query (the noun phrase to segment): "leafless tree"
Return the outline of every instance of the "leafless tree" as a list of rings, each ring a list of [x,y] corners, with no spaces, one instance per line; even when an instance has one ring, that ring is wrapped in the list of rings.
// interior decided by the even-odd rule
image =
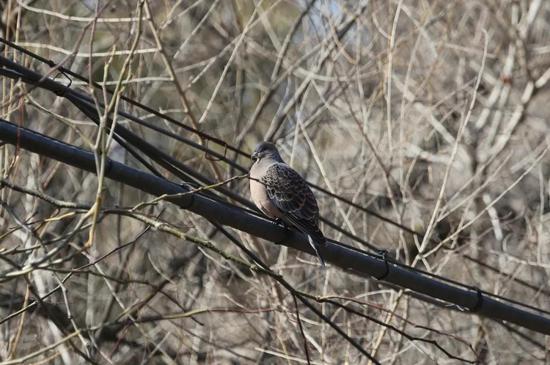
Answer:
[[[365,1],[325,0],[124,0],[4,0],[2,4],[1,37],[52,62],[45,62],[4,44],[3,56],[87,94],[99,111],[97,124],[62,96],[11,78],[2,78],[2,118],[94,152],[96,164],[94,175],[6,144],[0,147],[0,360],[6,364],[81,363],[322,364],[543,363],[550,360],[550,344],[544,335],[463,313],[409,296],[407,291],[353,275],[334,267],[321,270],[316,259],[243,233],[217,226],[168,202],[105,178],[107,157],[144,170],[149,162],[159,175],[179,183],[182,177],[154,164],[147,156],[141,161],[114,138],[111,122],[125,127],[216,185],[198,183],[196,193],[222,186],[237,197],[249,195],[247,177],[234,166],[250,166],[250,161],[236,149],[249,153],[259,140],[274,140],[289,163],[309,180],[333,195],[317,191],[325,235],[363,249],[366,243],[390,252],[401,263],[550,311],[549,153],[550,3],[540,0],[375,0]],[[160,133],[120,115],[121,111],[136,116],[169,133]],[[254,267],[248,253],[256,255],[270,270]],[[85,77],[80,80],[59,71],[60,65]],[[178,123],[129,102],[131,98]],[[225,141],[231,149],[211,140]]]

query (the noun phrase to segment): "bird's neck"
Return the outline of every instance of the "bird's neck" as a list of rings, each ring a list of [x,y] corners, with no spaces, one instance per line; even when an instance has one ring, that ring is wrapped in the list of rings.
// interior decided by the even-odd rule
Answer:
[[[273,165],[278,164],[284,164],[284,161],[280,161],[273,159],[263,159],[256,161],[253,166],[254,168],[263,170],[268,168]]]

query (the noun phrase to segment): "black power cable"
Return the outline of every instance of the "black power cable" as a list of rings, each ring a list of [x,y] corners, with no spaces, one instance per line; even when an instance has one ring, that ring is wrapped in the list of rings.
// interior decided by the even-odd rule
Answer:
[[[98,118],[93,101],[88,97],[66,86],[26,68],[0,55],[0,64],[11,69],[0,69],[0,73],[7,77],[20,78],[24,81],[46,89],[66,98],[85,113],[89,117],[98,123]],[[211,180],[186,167],[178,161],[167,155],[138,136],[123,127],[116,125],[114,130],[121,133],[126,141],[168,170],[185,181],[188,176],[207,185],[214,184]],[[358,236],[352,234],[326,219],[322,218],[323,222],[337,231],[369,248],[382,254],[382,260],[393,264],[455,285],[474,290],[478,293],[549,314],[550,312],[545,310],[476,288],[472,287],[444,277],[415,268],[411,268],[401,263],[392,260],[381,250],[374,245]],[[240,171],[248,171],[245,168],[215,151],[194,142],[189,141],[179,136],[144,121],[128,113],[118,112],[121,116],[201,150],[212,155],[236,168]],[[357,209],[362,210],[419,237],[423,238],[422,234],[368,209],[315,185],[309,184],[313,187],[352,206]],[[256,210],[251,202],[237,194],[222,187],[217,187],[223,194],[251,209]],[[62,67],[58,67],[60,71],[72,75],[78,75],[79,80],[88,81],[84,77]],[[368,253],[363,250],[332,241],[335,243],[359,252]],[[157,112],[155,114],[170,121],[174,119]],[[52,61],[46,60],[38,56],[38,59],[51,65]],[[128,146],[120,137],[117,141],[124,146]],[[132,104],[140,107],[145,106],[132,100]],[[137,159],[136,152],[128,149]],[[249,155],[239,150],[240,154],[247,156]],[[208,135],[200,131],[201,136]],[[220,141],[212,137],[211,141]],[[124,101],[131,99],[122,97]],[[153,110],[146,107],[147,112]],[[151,169],[150,164],[144,165]],[[28,50],[24,52],[33,54]],[[176,122],[179,127],[181,122]],[[196,132],[193,128],[187,127]]]
[[[550,335],[550,317],[520,308],[486,296],[480,291],[457,286],[422,274],[412,269],[386,261],[377,256],[355,250],[330,242],[319,249],[328,262],[358,275],[378,277],[385,275],[385,281],[458,306],[467,309],[479,315],[499,321],[506,321],[534,331]],[[199,194],[182,194],[190,191],[188,187],[178,185],[160,177],[129,167],[121,163],[107,159],[106,177],[157,196],[165,194],[172,195],[168,200],[184,209],[191,211],[221,225],[227,225],[255,236],[315,255],[306,237],[299,232],[287,230],[273,222],[238,208]],[[95,158],[92,153],[35,132],[0,119],[0,139],[19,147],[88,171],[95,173]]]

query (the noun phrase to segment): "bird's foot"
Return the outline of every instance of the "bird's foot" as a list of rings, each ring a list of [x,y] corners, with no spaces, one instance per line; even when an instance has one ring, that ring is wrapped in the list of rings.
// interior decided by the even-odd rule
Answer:
[[[292,233],[291,226],[288,225],[283,219],[279,218],[275,218],[274,220],[276,224],[277,224],[283,228],[284,228],[285,232],[284,237],[281,239],[275,242],[277,244],[281,244],[287,240],[291,234]]]

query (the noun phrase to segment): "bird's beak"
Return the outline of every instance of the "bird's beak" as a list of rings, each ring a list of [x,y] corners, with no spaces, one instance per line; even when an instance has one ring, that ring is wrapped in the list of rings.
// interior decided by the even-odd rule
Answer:
[[[259,156],[257,152],[253,152],[251,156],[251,158],[253,161],[257,161],[259,158]]]

